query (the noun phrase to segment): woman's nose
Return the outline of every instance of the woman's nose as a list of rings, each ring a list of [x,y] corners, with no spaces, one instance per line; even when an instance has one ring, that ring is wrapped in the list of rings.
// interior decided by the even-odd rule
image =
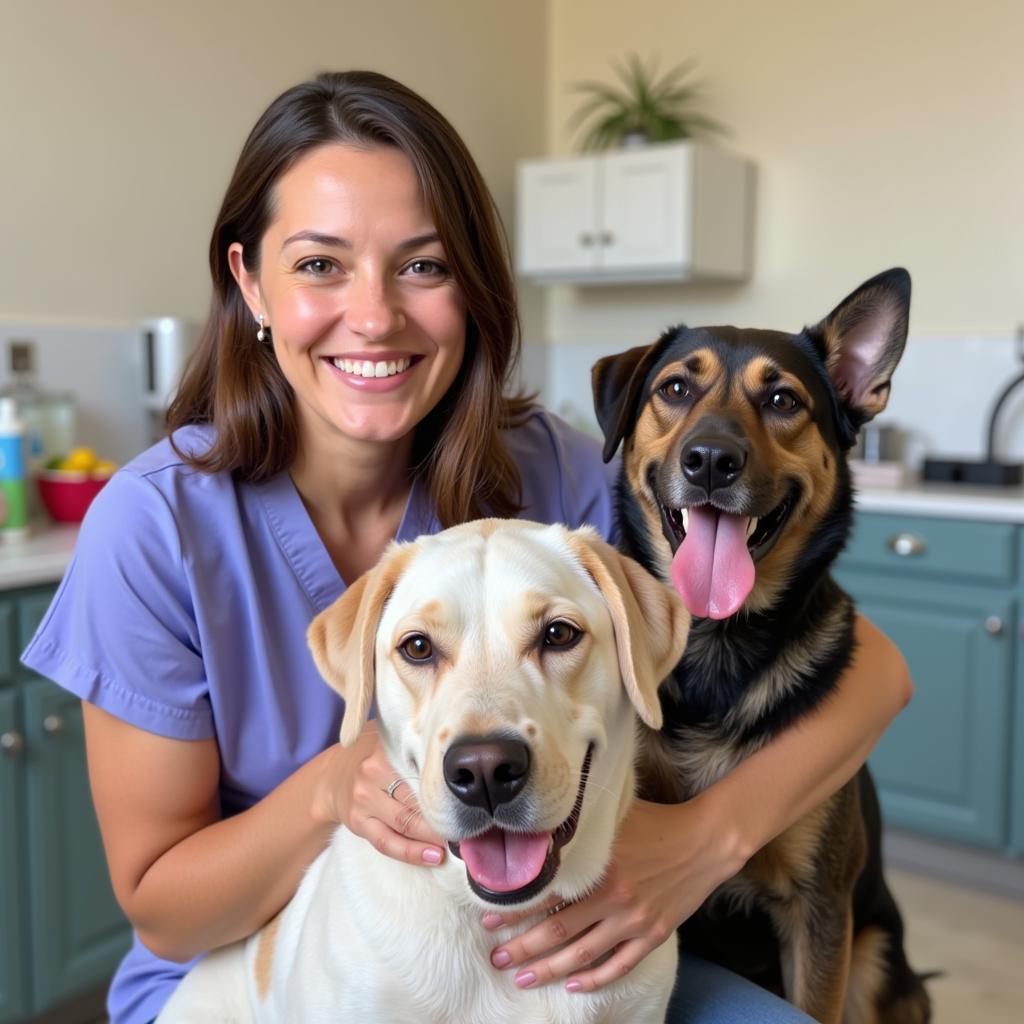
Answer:
[[[404,316],[397,302],[397,297],[391,294],[386,282],[374,279],[371,274],[355,278],[346,290],[345,324],[354,333],[370,339],[384,339],[403,326]]]

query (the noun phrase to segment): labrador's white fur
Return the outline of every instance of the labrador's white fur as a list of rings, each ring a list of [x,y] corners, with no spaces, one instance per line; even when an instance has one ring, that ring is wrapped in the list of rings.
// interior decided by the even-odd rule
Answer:
[[[519,521],[486,520],[390,548],[380,563],[310,625],[309,643],[322,674],[347,700],[340,741],[353,743],[377,699],[379,725],[390,761],[408,781],[427,822],[445,838],[460,839],[460,806],[441,775],[444,752],[456,738],[506,731],[527,740],[531,756],[530,781],[522,796],[530,831],[552,831],[569,816],[578,794],[586,751],[594,747],[577,833],[561,852],[561,866],[553,882],[515,909],[539,908],[552,890],[574,900],[596,886],[608,862],[614,834],[634,795],[635,711],[649,726],[661,723],[656,687],[681,655],[690,619],[672,592],[586,529],[574,531]],[[159,1018],[160,1024],[211,1022],[408,1024],[661,1023],[674,980],[677,953],[673,936],[622,979],[593,994],[568,993],[559,982],[524,991],[489,964],[489,952],[512,931],[488,932],[479,921],[489,905],[469,888],[464,862],[449,854],[441,868],[413,867],[389,858],[341,827],[277,919],[247,940],[214,952],[189,972]],[[397,649],[412,631],[428,635],[438,655],[432,666],[410,665]],[[543,646],[546,625],[559,618],[580,628],[583,638],[569,650]]]

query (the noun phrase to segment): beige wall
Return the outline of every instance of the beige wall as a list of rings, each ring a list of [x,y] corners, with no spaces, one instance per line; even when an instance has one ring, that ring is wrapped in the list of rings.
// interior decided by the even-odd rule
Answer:
[[[546,0],[520,0],[513,5],[467,0],[308,0],[296,5],[272,0],[49,0],[0,0],[0,320],[126,323],[155,312],[203,318],[209,298],[206,255],[209,230],[239,148],[256,117],[277,93],[320,70],[362,66],[394,75],[432,100],[465,136],[506,215],[513,209],[514,160],[543,149],[545,117],[543,62],[547,20]]]
[[[728,322],[791,329],[819,316],[864,278],[892,264],[906,264],[915,278],[913,330],[1009,330],[1024,317],[1024,5],[1017,0],[774,0],[762,3],[722,0],[550,0],[548,149],[558,154],[572,150],[564,126],[576,100],[567,86],[582,79],[609,78],[610,60],[631,51],[660,56],[663,69],[692,53],[699,58],[701,75],[708,84],[707,111],[733,128],[727,144],[755,159],[760,174],[755,275],[749,284],[726,287],[668,286],[601,290],[553,289],[548,299],[547,340],[640,342],[671,322]]]

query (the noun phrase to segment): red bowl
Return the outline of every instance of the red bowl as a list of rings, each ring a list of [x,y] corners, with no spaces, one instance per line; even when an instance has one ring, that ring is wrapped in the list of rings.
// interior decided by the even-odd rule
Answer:
[[[51,517],[58,522],[76,523],[82,520],[91,502],[106,483],[109,478],[95,478],[83,473],[59,471],[45,471],[38,476],[38,487],[42,502]]]

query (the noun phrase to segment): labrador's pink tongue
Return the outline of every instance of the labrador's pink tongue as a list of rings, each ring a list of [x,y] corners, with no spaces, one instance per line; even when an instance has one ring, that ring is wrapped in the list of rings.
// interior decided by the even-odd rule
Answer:
[[[674,586],[692,615],[723,620],[738,611],[753,588],[755,573],[754,565],[747,546],[748,517],[721,513],[710,506],[690,508],[686,536],[672,560],[671,575]]]
[[[508,832],[493,828],[477,837],[460,841],[460,854],[471,877],[481,886],[495,892],[510,892],[520,889],[536,879],[545,863],[549,846],[550,833],[524,834]]]

